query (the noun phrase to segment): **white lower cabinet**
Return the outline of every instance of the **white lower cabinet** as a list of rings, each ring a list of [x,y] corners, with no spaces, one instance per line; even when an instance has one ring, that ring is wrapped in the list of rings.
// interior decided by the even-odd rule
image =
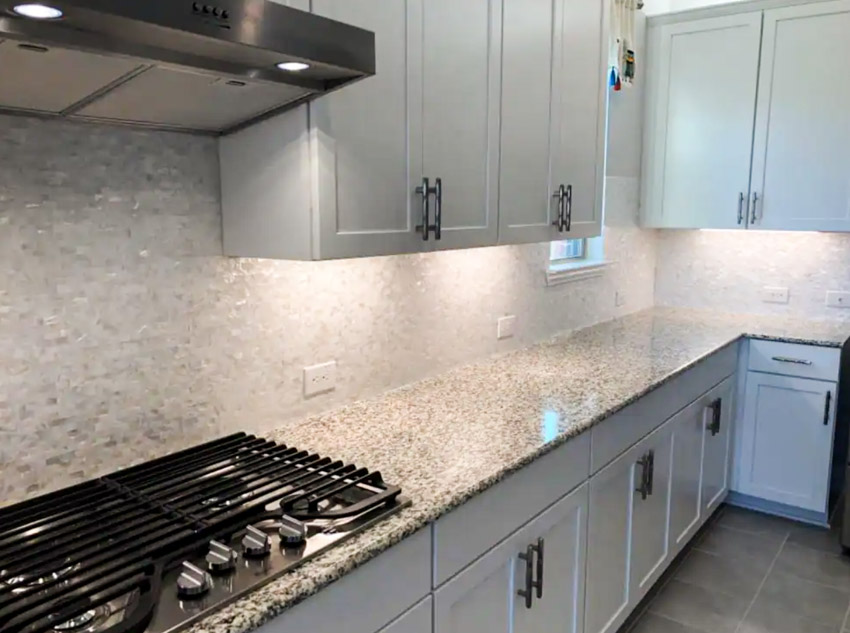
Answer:
[[[670,548],[674,555],[685,546],[699,528],[702,516],[701,491],[701,479],[703,452],[705,433],[705,411],[704,402],[700,399],[684,409],[671,420],[672,444],[672,475],[670,503],[670,525],[669,530]]]
[[[483,555],[478,560],[437,590],[434,595],[434,633],[544,633],[556,630],[565,633],[581,633],[583,624],[584,582],[588,496],[588,486],[584,484],[532,521]]]
[[[704,421],[703,425],[704,447],[702,463],[701,494],[702,515],[707,517],[724,500],[729,489],[729,482],[732,427],[735,408],[734,404],[735,378],[729,378],[706,395],[703,400],[705,404],[703,408]]]
[[[787,376],[748,372],[739,467],[738,491],[744,494],[781,504],[825,514],[827,509],[833,438],[834,434],[836,384],[831,382]]]
[[[433,601],[430,596],[423,600],[382,629],[377,633],[432,633],[432,615]]]

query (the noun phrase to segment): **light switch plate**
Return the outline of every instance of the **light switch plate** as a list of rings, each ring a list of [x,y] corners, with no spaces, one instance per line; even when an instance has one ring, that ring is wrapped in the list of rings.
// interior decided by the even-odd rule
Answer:
[[[304,396],[309,397],[335,390],[337,365],[335,360],[303,368],[303,374]]]
[[[789,289],[786,287],[764,287],[762,291],[762,302],[784,304],[789,303]]]
[[[850,308],[850,292],[836,291],[828,291],[826,294],[826,305],[830,307],[843,308]]]
[[[515,332],[516,319],[516,315],[508,315],[498,319],[497,324],[497,339],[500,340],[513,337]]]

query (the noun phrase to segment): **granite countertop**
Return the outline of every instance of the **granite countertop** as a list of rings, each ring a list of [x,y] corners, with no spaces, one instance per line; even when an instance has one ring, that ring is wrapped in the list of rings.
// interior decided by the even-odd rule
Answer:
[[[264,436],[381,471],[387,481],[402,487],[412,506],[194,625],[190,633],[244,633],[261,625],[500,480],[606,418],[719,349],[744,336],[838,347],[850,336],[850,322],[815,321],[665,308],[657,308],[556,337],[543,343],[478,362],[299,423]]]

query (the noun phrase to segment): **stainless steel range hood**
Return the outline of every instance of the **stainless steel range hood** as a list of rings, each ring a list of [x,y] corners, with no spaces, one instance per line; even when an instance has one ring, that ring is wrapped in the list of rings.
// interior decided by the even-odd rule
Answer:
[[[44,13],[46,5],[63,13],[56,19],[35,19],[19,15],[28,0],[0,0],[0,110],[212,133],[226,133],[375,73],[374,33],[265,0],[191,0],[46,0],[35,12]],[[297,71],[279,69],[278,64],[289,62],[307,67]]]

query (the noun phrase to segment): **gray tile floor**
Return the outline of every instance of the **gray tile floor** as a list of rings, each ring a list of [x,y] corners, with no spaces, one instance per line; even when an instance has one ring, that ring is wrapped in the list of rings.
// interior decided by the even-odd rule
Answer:
[[[630,633],[850,633],[850,557],[842,556],[837,533],[737,508],[725,507],[715,517],[690,550],[665,577],[637,620],[625,628]]]

